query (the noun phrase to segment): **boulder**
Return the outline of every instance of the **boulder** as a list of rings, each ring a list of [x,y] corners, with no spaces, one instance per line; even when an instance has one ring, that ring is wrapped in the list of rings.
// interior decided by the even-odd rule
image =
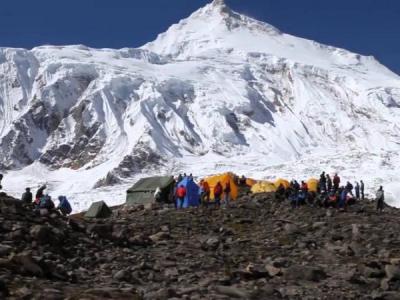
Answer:
[[[0,257],[4,257],[9,255],[13,250],[13,247],[12,247],[8,245],[6,245],[0,244]]]
[[[11,261],[16,264],[19,265],[22,270],[22,272],[31,275],[38,277],[43,277],[44,273],[42,269],[32,257],[30,253],[25,252],[13,256],[11,257]]]
[[[0,299],[3,299],[7,297],[8,295],[9,297],[9,290],[5,282],[0,279]]]
[[[153,240],[151,241],[156,242],[168,239],[170,238],[170,234],[169,233],[164,231],[161,231],[157,233],[150,236],[149,235],[150,240]]]
[[[390,280],[400,280],[400,267],[396,265],[392,265],[388,264],[390,265],[386,265],[385,268],[386,277]]]
[[[36,225],[32,227],[30,231],[30,235],[32,238],[32,239],[37,241],[42,244],[47,244],[53,241],[52,231],[51,228],[45,225]]]

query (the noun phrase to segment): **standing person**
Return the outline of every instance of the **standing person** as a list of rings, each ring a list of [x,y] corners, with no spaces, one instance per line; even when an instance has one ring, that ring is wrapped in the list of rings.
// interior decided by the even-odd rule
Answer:
[[[355,192],[356,200],[360,200],[360,186],[358,182],[355,182]]]
[[[353,185],[348,181],[346,185],[346,189],[353,197]]]
[[[377,207],[377,211],[382,212],[384,208],[384,191],[382,186],[380,186],[380,187],[376,194]]]
[[[322,172],[321,176],[320,174],[319,187],[320,192],[326,191],[326,179],[325,172]]]
[[[299,203],[302,204],[306,204],[308,200],[308,186],[306,182],[304,181],[302,181],[301,184],[299,196]]]
[[[281,200],[281,201],[285,200],[285,195],[286,191],[284,186],[282,185],[284,184],[280,184],[275,194],[276,194],[276,199]]]
[[[214,188],[214,198],[216,206],[219,208],[221,203],[221,196],[223,192],[223,188],[220,182],[218,182],[216,186]]]
[[[204,181],[203,184],[203,190],[204,196],[202,202],[204,201],[204,204],[207,208],[210,202],[210,187],[207,181]]]
[[[177,178],[177,183],[180,183],[183,179],[183,178],[182,174],[179,174]]]
[[[339,189],[340,181],[341,181],[339,176],[337,175],[339,174],[335,174],[334,178],[333,179],[334,190],[337,191]]]
[[[41,199],[44,195],[44,191],[47,187],[48,186],[44,185],[40,187],[36,193],[36,194],[35,198],[36,202],[40,202]]]
[[[182,185],[181,185],[177,188],[176,192],[177,204],[177,209],[179,209],[183,208],[184,200],[184,199],[186,196],[186,188]]]
[[[58,196],[59,204],[57,207],[58,210],[65,216],[71,214],[72,210],[72,208],[69,202],[66,197],[66,196]]]
[[[227,207],[229,206],[230,198],[231,189],[230,182],[227,182],[226,184],[223,193],[224,191],[224,199],[223,201],[225,206]]]
[[[31,192],[29,187],[27,188],[26,189],[25,194],[24,192],[21,198],[22,202],[23,202],[28,205],[31,204],[32,204],[33,198],[33,196]]]
[[[360,182],[361,199],[364,200],[365,199],[364,194],[364,183],[362,179]]]
[[[326,175],[327,187],[329,193],[332,189],[332,180],[329,174]]]
[[[349,190],[344,187],[341,187],[340,189],[339,196],[340,194],[339,199],[339,207],[340,209],[344,209],[346,205],[348,191]]]

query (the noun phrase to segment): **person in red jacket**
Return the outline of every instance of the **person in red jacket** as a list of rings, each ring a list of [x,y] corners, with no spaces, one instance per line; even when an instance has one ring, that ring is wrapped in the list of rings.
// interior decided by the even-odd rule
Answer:
[[[214,197],[215,203],[217,207],[220,207],[221,200],[221,196],[223,192],[223,188],[220,182],[218,182],[216,186],[214,188]]]
[[[337,175],[339,174],[335,174],[334,178],[333,179],[334,189],[336,192],[339,188],[340,182],[341,181],[339,176]]]
[[[186,188],[182,185],[180,185],[176,191],[177,205],[177,209],[179,209],[183,207],[184,199],[186,196]]]
[[[210,200],[210,187],[207,181],[203,181],[202,186],[202,202],[204,206],[208,207]]]

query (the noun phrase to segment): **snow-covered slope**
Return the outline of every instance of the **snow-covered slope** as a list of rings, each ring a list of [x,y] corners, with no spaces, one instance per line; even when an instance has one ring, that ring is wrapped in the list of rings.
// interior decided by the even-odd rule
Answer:
[[[231,11],[222,1],[218,0],[193,13],[190,17],[173,26],[154,41],[138,49],[91,49],[84,46],[43,46],[31,50],[0,48],[0,168],[10,170],[4,184],[14,191],[21,191],[24,185],[49,181],[53,193],[67,193],[81,202],[81,208],[99,197],[122,203],[126,186],[143,174],[154,174],[184,171],[202,175],[228,170],[264,178],[279,176],[298,177],[317,175],[323,169],[340,172],[351,180],[362,177],[373,188],[382,181],[389,184],[391,190],[398,190],[399,172],[393,169],[400,161],[400,78],[374,59],[285,34],[271,26]]]

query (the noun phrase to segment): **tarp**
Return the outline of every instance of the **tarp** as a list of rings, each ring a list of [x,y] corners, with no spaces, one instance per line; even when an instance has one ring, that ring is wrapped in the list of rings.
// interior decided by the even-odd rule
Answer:
[[[268,193],[275,192],[277,189],[274,183],[267,181],[260,181],[258,182],[252,186],[251,191],[251,192],[255,194],[258,193]]]
[[[318,191],[319,181],[320,180],[316,179],[312,178],[307,181],[308,191],[311,192],[316,192]]]
[[[183,208],[194,207],[199,206],[200,202],[199,197],[200,199],[199,191],[199,187],[191,178],[187,177],[182,180],[182,181],[178,183],[177,187],[181,186],[182,184],[186,189],[186,194],[183,205]]]
[[[105,202],[104,201],[101,201],[92,203],[89,209],[85,214],[85,218],[109,218],[107,217],[111,216],[112,212]]]
[[[280,178],[278,179],[274,182],[274,186],[275,184],[276,188],[280,188],[278,187],[282,184],[286,190],[287,189],[290,187],[290,182],[284,179]]]
[[[172,201],[172,195],[174,187],[174,180],[172,176],[159,176],[157,177],[153,177],[143,178],[138,181],[135,185],[128,189],[127,193],[126,204],[129,205],[134,205],[143,204],[147,203],[154,202],[154,194],[158,186],[161,190],[161,202],[168,202]]]
[[[231,194],[230,192],[231,199],[236,200],[238,196],[238,187],[234,179],[236,177],[235,174],[231,173],[226,173],[218,175],[217,175],[206,178],[203,180],[205,181],[209,184],[210,188],[210,199],[214,200],[214,189],[218,182],[220,182],[223,188],[223,190],[228,182],[230,183],[231,190]]]

